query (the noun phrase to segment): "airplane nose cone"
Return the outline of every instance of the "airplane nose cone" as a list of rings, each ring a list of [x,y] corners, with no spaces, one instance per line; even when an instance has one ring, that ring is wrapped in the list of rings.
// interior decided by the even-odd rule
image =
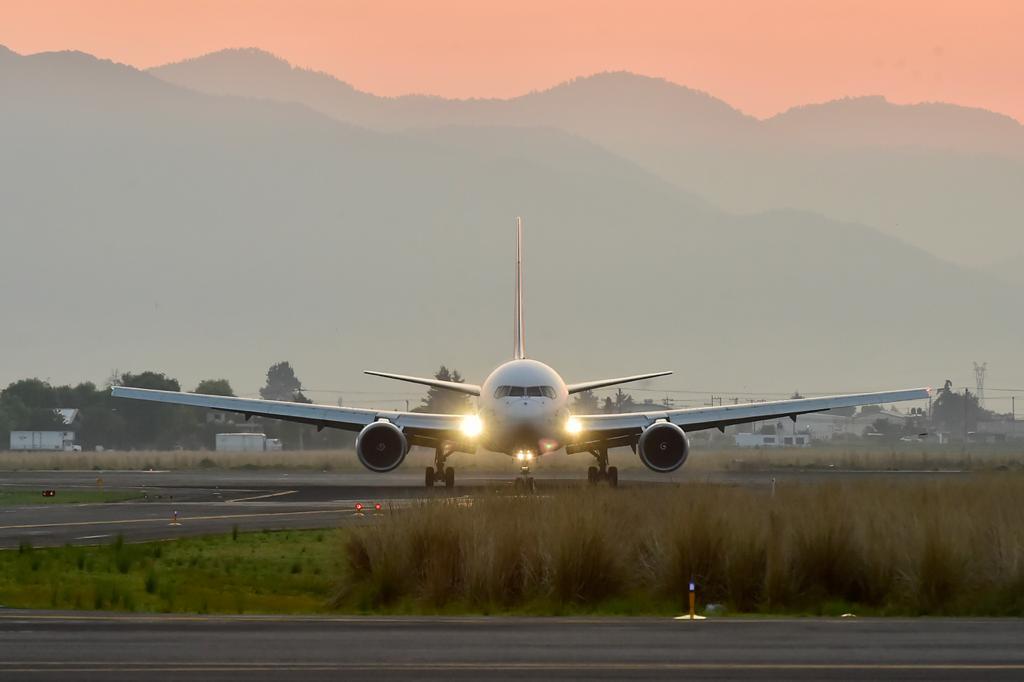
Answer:
[[[522,422],[534,421],[545,417],[547,413],[545,406],[535,401],[516,401],[509,406],[508,415],[511,421],[523,423]]]

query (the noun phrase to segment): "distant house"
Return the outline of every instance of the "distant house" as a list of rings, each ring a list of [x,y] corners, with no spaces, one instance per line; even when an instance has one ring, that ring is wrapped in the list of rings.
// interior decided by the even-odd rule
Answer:
[[[989,421],[980,421],[977,426],[976,439],[985,442],[1000,442],[1008,440],[1019,440],[1024,439],[1024,420],[1002,419],[996,419]]]
[[[851,417],[826,412],[821,413],[812,413],[798,416],[795,425],[788,419],[776,422],[776,433],[783,433],[788,432],[790,436],[795,432],[808,435],[813,441],[829,441],[838,436],[844,435]]]
[[[797,444],[795,440],[789,443],[779,439],[790,437],[794,439],[804,435],[808,441],[829,441],[838,437],[850,436],[863,437],[876,431],[875,422],[879,420],[888,421],[898,426],[905,424],[909,416],[900,412],[882,409],[862,412],[849,416],[829,412],[811,413],[798,416],[795,423],[788,419],[783,419],[757,424],[750,426],[752,433],[737,435],[736,445],[743,447],[764,447],[793,445]],[[756,438],[744,438],[741,443],[740,435],[749,436],[778,436],[778,442],[761,442]]]
[[[739,447],[763,447],[767,448],[780,447],[805,447],[811,444],[811,436],[805,433],[792,434],[780,433],[776,434],[754,433],[736,433],[735,438],[735,444]]]
[[[54,410],[62,419],[67,428],[63,430],[34,430],[30,431],[20,430],[10,432],[10,450],[51,451],[70,451],[80,449],[76,442],[76,429],[79,422],[79,410],[72,408],[58,408]]]
[[[874,425],[877,420],[887,421],[897,426],[902,427],[908,419],[908,415],[894,410],[883,410],[877,411],[870,411],[866,413],[862,411],[853,416],[848,418],[849,422],[846,433],[858,436],[864,436],[870,433],[877,432]]]

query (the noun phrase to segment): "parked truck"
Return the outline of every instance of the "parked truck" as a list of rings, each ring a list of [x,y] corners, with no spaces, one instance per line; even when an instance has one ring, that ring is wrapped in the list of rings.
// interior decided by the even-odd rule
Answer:
[[[216,434],[215,447],[216,451],[250,452],[282,450],[282,445],[280,439],[267,438],[265,434],[244,432],[245,433],[222,433]]]
[[[80,451],[81,447],[75,443],[75,433],[71,431],[10,431],[10,450],[38,450],[61,451]]]

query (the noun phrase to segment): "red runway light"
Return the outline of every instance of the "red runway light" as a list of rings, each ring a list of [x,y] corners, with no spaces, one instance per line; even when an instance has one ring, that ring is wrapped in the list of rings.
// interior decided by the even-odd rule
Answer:
[[[381,511],[382,507],[381,503],[375,503],[374,508],[377,511]]]
[[[363,507],[363,504],[361,503],[356,503],[355,505],[355,509],[357,512],[362,511]]]

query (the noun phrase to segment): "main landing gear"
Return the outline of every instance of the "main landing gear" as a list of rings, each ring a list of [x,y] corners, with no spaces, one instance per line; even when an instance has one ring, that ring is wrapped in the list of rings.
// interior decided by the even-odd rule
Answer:
[[[611,488],[616,488],[618,484],[618,469],[614,466],[608,466],[608,453],[607,448],[601,448],[598,450],[592,450],[591,452],[597,460],[597,466],[590,466],[588,469],[588,483],[594,485],[605,480]]]
[[[451,452],[448,448],[443,445],[439,445],[435,450],[435,466],[425,468],[425,486],[429,488],[434,487],[435,483],[443,482],[446,489],[453,489],[455,482],[455,472],[453,468],[445,466],[446,461]]]
[[[529,465],[527,464],[521,466],[520,476],[514,480],[514,490],[518,493],[532,493],[536,492],[535,479],[529,475]]]

